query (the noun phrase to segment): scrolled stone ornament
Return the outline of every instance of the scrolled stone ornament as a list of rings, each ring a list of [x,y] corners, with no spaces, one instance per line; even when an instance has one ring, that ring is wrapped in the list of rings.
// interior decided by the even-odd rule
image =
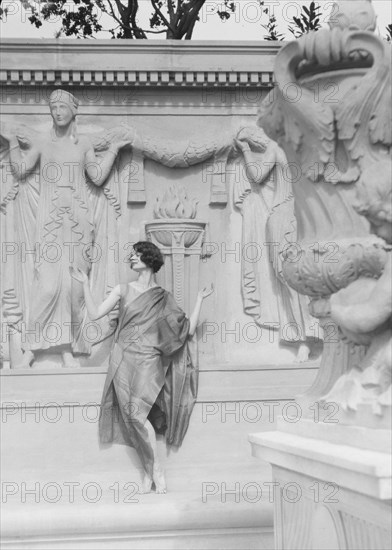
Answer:
[[[317,249],[312,244],[302,245],[300,255],[296,247],[287,249],[283,266],[284,277],[294,289],[301,293],[315,298],[328,296],[340,290],[361,276],[376,278],[380,276],[385,265],[387,253],[384,241],[370,236],[368,241],[349,242],[345,240],[334,242],[317,243]],[[331,248],[331,244],[335,249]]]

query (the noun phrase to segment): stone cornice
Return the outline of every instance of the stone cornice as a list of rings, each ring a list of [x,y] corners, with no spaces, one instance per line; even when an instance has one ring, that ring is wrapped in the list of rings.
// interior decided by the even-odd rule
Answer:
[[[36,85],[89,86],[93,85],[108,86],[184,86],[188,87],[209,86],[226,86],[231,87],[244,86],[257,87],[262,86],[267,87],[273,85],[273,69],[275,57],[282,44],[273,44],[267,41],[251,42],[194,41],[184,42],[163,40],[145,41],[123,40],[74,40],[70,39],[54,40],[32,40],[8,39],[1,42],[1,60],[0,83],[10,85]]]

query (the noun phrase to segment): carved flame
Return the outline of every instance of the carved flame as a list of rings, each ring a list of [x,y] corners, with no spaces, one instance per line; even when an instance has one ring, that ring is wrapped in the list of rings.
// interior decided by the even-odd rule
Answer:
[[[166,190],[162,198],[157,197],[157,198],[154,210],[154,216],[159,219],[166,218],[193,219],[196,217],[198,200],[194,199],[188,198],[185,188],[173,185],[167,190]]]

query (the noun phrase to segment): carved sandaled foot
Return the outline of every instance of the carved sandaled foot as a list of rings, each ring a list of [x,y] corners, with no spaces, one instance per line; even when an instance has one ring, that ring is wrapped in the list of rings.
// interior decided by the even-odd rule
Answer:
[[[20,363],[13,365],[13,368],[16,369],[30,368],[32,363],[34,360],[34,356],[33,352],[29,351],[25,351],[23,354],[23,357]]]
[[[161,494],[165,494],[167,491],[166,482],[165,478],[164,473],[160,465],[154,465],[153,472],[153,478],[155,486],[155,489],[156,493]]]

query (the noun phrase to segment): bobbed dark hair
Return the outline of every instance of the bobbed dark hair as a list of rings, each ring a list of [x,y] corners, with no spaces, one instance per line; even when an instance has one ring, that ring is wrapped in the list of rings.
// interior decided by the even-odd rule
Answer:
[[[158,272],[164,263],[163,255],[158,247],[154,244],[148,241],[139,241],[133,245],[133,249],[136,253],[141,254],[140,260],[148,267],[151,268],[154,273]]]

